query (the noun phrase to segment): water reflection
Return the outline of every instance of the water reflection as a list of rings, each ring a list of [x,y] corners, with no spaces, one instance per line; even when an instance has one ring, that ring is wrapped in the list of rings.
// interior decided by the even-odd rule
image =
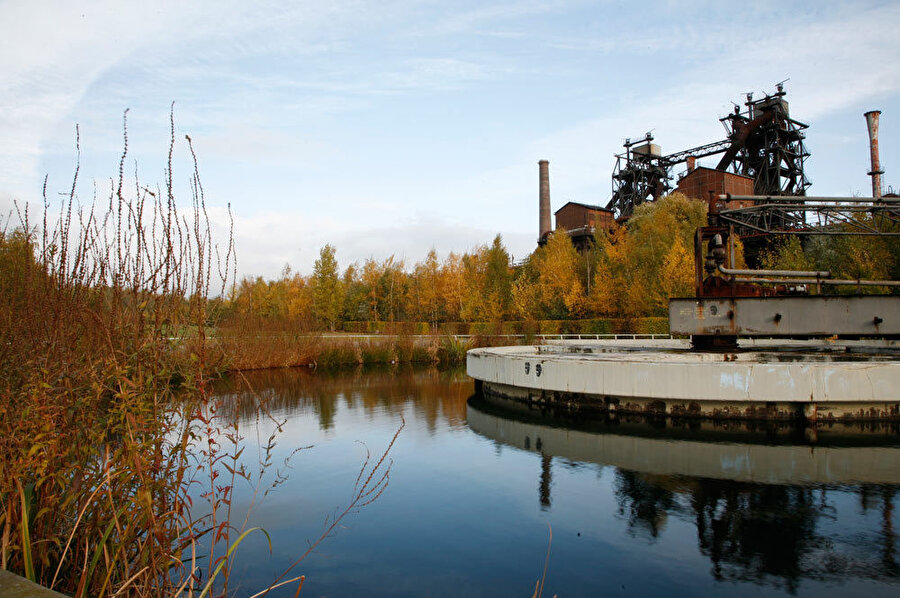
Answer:
[[[239,423],[247,442],[265,444],[272,424],[256,417],[258,396],[276,421],[286,421],[273,457],[277,463],[299,446],[314,446],[293,461],[285,482],[254,507],[247,525],[263,527],[271,537],[274,553],[268,551],[266,536],[247,536],[234,578],[251,595],[280,574],[322,532],[321,522],[346,502],[368,445],[375,450],[389,442],[403,417],[407,424],[390,455],[394,465],[388,490],[303,563],[304,596],[475,596],[530,595],[543,568],[549,522],[554,532],[547,588],[561,596],[631,595],[680,597],[707,594],[727,596],[805,594],[819,598],[895,593],[898,583],[896,494],[900,486],[900,442],[895,425],[824,426],[814,431],[775,424],[711,425],[705,422],[631,418],[589,420],[530,412],[526,407],[468,401],[475,386],[462,372],[397,368],[327,373],[302,370],[260,371],[220,385],[221,411]],[[252,488],[234,490],[239,506],[253,502]],[[241,458],[253,468],[260,454],[251,448]],[[277,596],[293,596],[293,589],[285,588]]]
[[[472,393],[472,385],[464,370],[439,370],[435,368],[398,368],[362,368],[323,372],[299,368],[254,371],[220,381],[216,389],[216,395],[223,399],[224,414],[243,423],[257,418],[257,405],[261,402],[267,411],[275,416],[289,416],[310,411],[315,412],[321,430],[332,430],[335,425],[335,415],[340,404],[351,410],[361,410],[370,415],[377,413],[401,414],[405,408],[412,408],[416,417],[422,420],[432,435],[441,419],[452,427],[464,427],[466,419],[466,398]]]
[[[630,535],[654,542],[664,534],[672,519],[694,524],[699,552],[710,561],[714,580],[769,584],[795,594],[802,579],[832,582],[852,579],[889,581],[898,578],[897,539],[894,527],[896,493],[900,487],[900,439],[891,428],[855,428],[824,446],[809,441],[803,430],[760,430],[725,426],[696,432],[703,441],[690,437],[679,426],[668,430],[665,421],[623,422],[607,420],[561,422],[516,404],[473,397],[468,402],[468,424],[477,433],[508,446],[540,453],[538,501],[542,510],[551,509],[553,468],[572,461],[611,469],[614,476],[613,490],[619,517],[626,522]]]

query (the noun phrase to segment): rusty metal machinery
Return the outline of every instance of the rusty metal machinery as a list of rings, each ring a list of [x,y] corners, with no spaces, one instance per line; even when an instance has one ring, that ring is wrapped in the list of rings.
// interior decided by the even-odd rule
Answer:
[[[752,209],[722,210],[715,198],[711,199],[707,226],[699,228],[695,235],[695,297],[669,299],[669,333],[690,336],[695,349],[730,351],[737,349],[737,338],[771,337],[800,338],[841,336],[847,338],[900,338],[900,280],[836,280],[829,271],[791,271],[735,268],[736,226],[749,227],[767,234],[824,235],[900,236],[900,198],[805,198],[804,202],[793,201],[792,197],[751,197],[757,203]],[[816,226],[786,229],[783,223],[802,218],[805,223],[813,213],[823,222]],[[826,295],[824,291],[839,286],[856,287],[857,295]],[[894,292],[878,295],[860,293],[864,287],[881,287]],[[753,218],[752,223],[743,218],[749,213]],[[724,194],[719,200],[732,198]]]
[[[617,217],[630,217],[635,207],[645,202],[654,200],[672,190],[670,183],[672,179],[671,172],[675,165],[686,162],[690,158],[700,158],[721,153],[727,150],[732,144],[730,140],[719,141],[663,156],[659,146],[652,143],[654,139],[650,132],[637,142],[627,138],[624,145],[626,151],[617,155],[612,177],[612,197],[605,209],[615,210]]]
[[[717,169],[754,178],[754,191],[755,195],[804,196],[810,184],[804,173],[804,162],[809,155],[804,146],[805,131],[809,125],[790,118],[788,102],[784,98],[786,94],[782,84],[778,84],[776,93],[755,101],[752,94],[747,94],[746,109],[742,113],[737,106],[733,113],[720,119],[726,129],[730,145],[718,163]]]
[[[614,211],[618,217],[627,217],[631,215],[635,207],[649,200],[654,200],[670,191],[670,166],[661,154],[659,146],[652,143],[653,137],[651,133],[647,133],[644,138],[637,142],[627,139],[624,144],[625,152],[616,156],[616,162],[612,177],[612,197],[606,208]]]
[[[725,225],[731,225],[742,238],[755,235],[823,235],[900,236],[900,198],[894,197],[869,198],[863,197],[838,197],[744,196],[727,194],[719,197],[719,201],[743,203],[750,201],[754,204],[747,207],[719,210],[717,214],[719,221]]]
[[[688,160],[723,154],[715,169],[753,178],[755,195],[804,196],[810,184],[804,172],[805,159],[809,156],[804,144],[806,124],[791,118],[782,83],[778,84],[775,93],[756,100],[749,93],[743,109],[736,105],[734,112],[720,119],[725,127],[727,136],[722,140],[666,155],[662,154],[651,133],[636,141],[627,138],[624,144],[625,151],[617,155],[612,175],[612,196],[605,208],[615,211],[618,218],[629,218],[635,207],[647,201],[652,201],[672,190],[671,184],[673,167]]]

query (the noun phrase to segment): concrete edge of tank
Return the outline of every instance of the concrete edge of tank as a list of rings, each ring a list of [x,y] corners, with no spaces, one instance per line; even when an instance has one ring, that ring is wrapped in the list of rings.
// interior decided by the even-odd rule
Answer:
[[[642,342],[602,341],[474,349],[467,354],[467,374],[478,381],[484,393],[531,404],[548,405],[573,411],[585,410],[734,419],[767,419],[900,420],[900,355],[860,356],[852,360],[840,354],[841,347],[825,347],[835,351],[835,359],[815,353],[822,348],[821,342],[757,343],[741,353],[696,353],[685,350],[687,341],[671,340]],[[781,354],[785,347],[798,353]],[[895,343],[883,348],[894,351]]]

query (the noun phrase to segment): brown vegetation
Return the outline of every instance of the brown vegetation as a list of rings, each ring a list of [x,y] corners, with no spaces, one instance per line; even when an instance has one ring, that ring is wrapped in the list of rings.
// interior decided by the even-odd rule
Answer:
[[[58,214],[53,214],[46,195],[42,223],[34,227],[26,210],[15,227],[0,221],[0,566],[73,596],[162,596],[228,594],[228,577],[238,544],[253,530],[232,524],[231,489],[243,477],[260,491],[276,437],[269,437],[260,470],[252,474],[238,465],[241,450],[239,424],[219,417],[220,403],[208,396],[209,373],[222,364],[223,355],[208,341],[207,326],[219,304],[208,296],[222,291],[234,261],[230,240],[220,250],[212,241],[196,159],[190,183],[189,212],[178,211],[171,165],[175,144],[173,120],[164,188],[152,190],[125,176],[127,136],[117,178],[109,181],[108,208],[81,207],[76,195],[78,172]],[[330,533],[345,514],[377,498],[387,483],[386,453],[363,464],[350,503],[311,545],[315,546]],[[299,576],[278,584],[303,582]]]

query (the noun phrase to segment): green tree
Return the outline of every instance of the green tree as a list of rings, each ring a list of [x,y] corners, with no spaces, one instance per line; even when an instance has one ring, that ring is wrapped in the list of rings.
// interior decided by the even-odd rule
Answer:
[[[482,293],[485,299],[484,315],[487,319],[494,322],[502,321],[510,312],[512,305],[512,276],[510,270],[510,255],[502,243],[502,236],[498,234],[494,239],[491,246],[480,253],[484,268],[484,275],[482,285]]]
[[[312,281],[313,287],[313,305],[316,316],[320,323],[328,326],[330,330],[334,331],[343,307],[343,285],[338,273],[338,265],[335,255],[335,248],[327,243],[320,251],[320,255],[314,264]]]

